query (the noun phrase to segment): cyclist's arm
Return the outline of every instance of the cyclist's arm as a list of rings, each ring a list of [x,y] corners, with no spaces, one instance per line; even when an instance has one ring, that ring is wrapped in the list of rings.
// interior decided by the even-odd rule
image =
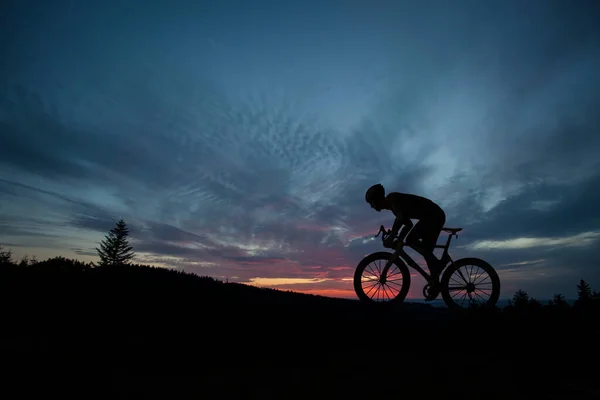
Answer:
[[[403,214],[397,209],[393,207],[392,210],[396,218],[393,225],[391,232],[395,237],[397,234],[400,241],[404,241],[404,239],[410,230],[412,229],[413,225],[412,221]],[[401,232],[398,234],[401,226],[404,226]]]
[[[403,225],[402,229],[398,235],[398,239],[402,242],[404,242],[404,240],[407,235],[411,229],[412,229],[413,225],[412,221],[410,219],[406,218],[401,220],[402,222],[397,225]],[[397,223],[393,224],[396,225],[396,224]]]

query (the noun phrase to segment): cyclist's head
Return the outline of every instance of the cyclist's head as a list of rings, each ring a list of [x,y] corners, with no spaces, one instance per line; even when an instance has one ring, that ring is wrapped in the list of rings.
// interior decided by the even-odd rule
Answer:
[[[385,199],[385,191],[384,187],[380,184],[375,184],[368,189],[365,195],[366,202],[370,204],[372,208],[378,211],[381,211],[383,203]]]

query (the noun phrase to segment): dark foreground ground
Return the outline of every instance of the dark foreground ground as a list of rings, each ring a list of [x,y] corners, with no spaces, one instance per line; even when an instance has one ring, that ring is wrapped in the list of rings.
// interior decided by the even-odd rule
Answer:
[[[135,268],[108,272],[55,268],[19,270],[2,266],[0,293],[3,314],[0,341],[3,398],[62,398],[67,394],[83,398],[216,398],[303,399],[307,398],[506,399],[600,399],[600,384],[597,374],[600,351],[598,318],[590,313],[548,311],[477,313],[456,314],[449,311],[414,305],[390,308],[365,307],[357,302],[275,292]]]

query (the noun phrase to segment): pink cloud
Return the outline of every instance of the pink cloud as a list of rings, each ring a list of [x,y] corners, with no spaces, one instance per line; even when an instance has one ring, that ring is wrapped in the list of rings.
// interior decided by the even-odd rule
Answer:
[[[350,270],[354,269],[354,268],[347,266],[340,266],[338,267],[332,267],[328,269],[334,271]]]

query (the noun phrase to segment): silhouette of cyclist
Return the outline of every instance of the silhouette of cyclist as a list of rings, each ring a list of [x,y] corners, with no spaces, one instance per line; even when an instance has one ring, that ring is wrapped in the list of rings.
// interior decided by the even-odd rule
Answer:
[[[445,212],[434,202],[426,198],[411,194],[392,192],[386,196],[384,187],[380,184],[375,184],[368,189],[365,196],[366,202],[370,204],[372,208],[379,212],[383,210],[391,210],[396,217],[391,231],[392,235],[385,240],[384,245],[389,248],[394,246],[395,236],[398,235],[398,240],[419,248],[432,255],[439,236],[446,220]],[[413,226],[411,219],[418,219],[417,223]],[[402,231],[398,232],[402,225]]]

